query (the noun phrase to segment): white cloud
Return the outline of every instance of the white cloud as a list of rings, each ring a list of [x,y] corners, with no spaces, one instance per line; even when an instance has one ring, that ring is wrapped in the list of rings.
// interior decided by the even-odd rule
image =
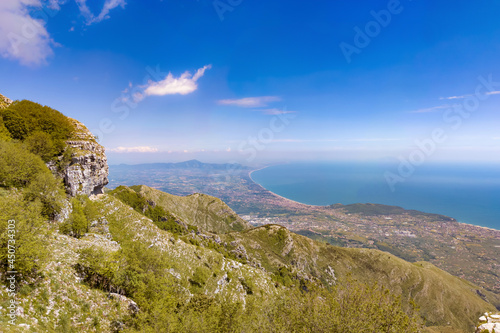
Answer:
[[[113,9],[119,6],[122,8],[124,8],[126,4],[125,0],[106,0],[101,11],[97,16],[93,14],[86,4],[86,0],[74,0],[77,4],[81,14],[85,17],[88,25],[95,23],[97,23],[109,18],[109,12]]]
[[[170,73],[163,80],[156,82],[150,80],[145,87],[143,94],[137,94],[133,99],[140,100],[146,96],[153,96],[151,95],[161,96],[173,94],[178,94],[185,95],[194,92],[197,88],[197,80],[203,76],[206,70],[211,68],[211,65],[207,65],[199,69],[198,69],[194,75],[187,71],[183,73],[180,77],[176,78]]]
[[[119,147],[111,149],[107,150],[111,152],[122,153],[151,153],[158,152],[158,150],[159,149],[148,146],[138,146],[134,147]]]
[[[465,98],[475,96],[472,94],[468,94],[466,95],[462,95],[446,97],[441,97],[438,99],[443,100],[448,100],[459,99],[463,99]],[[490,92],[486,92],[485,95],[493,95],[500,94],[500,91],[488,91]]]
[[[424,113],[435,112],[442,109],[446,109],[454,106],[452,105],[440,105],[442,106],[437,106],[433,107],[420,109],[412,111],[408,111],[411,113]]]
[[[277,96],[261,96],[259,97],[250,97],[239,99],[229,99],[219,100],[217,104],[224,105],[230,105],[249,108],[252,107],[264,107],[268,106],[268,104],[272,102],[281,101],[281,98]]]
[[[43,17],[42,4],[41,0],[0,0],[0,55],[5,58],[18,60],[22,65],[40,65],[46,63],[46,59],[53,54],[52,47],[57,44],[51,39],[49,34],[46,29],[44,20],[33,18],[35,17]],[[41,12],[34,12],[32,17],[29,12],[37,9]]]
[[[445,100],[462,99],[473,95],[461,95],[459,96],[454,96],[446,97],[442,97],[438,98],[441,100]]]
[[[46,28],[46,20],[52,17],[60,10],[60,6],[66,3],[69,0],[0,0],[0,56],[4,58],[18,60],[21,64],[30,66],[46,64],[48,58],[53,55],[53,47],[60,46],[51,37]],[[125,0],[106,0],[101,11],[97,16],[92,13],[86,4],[86,0],[75,0],[81,13],[89,24],[95,23],[109,18],[109,12],[120,5],[123,9],[125,5]],[[70,31],[75,30],[72,27]]]
[[[260,111],[267,115],[275,115],[288,114],[297,113],[297,111],[292,111],[282,110],[275,108],[271,108],[273,109],[266,109],[258,110],[256,111]]]

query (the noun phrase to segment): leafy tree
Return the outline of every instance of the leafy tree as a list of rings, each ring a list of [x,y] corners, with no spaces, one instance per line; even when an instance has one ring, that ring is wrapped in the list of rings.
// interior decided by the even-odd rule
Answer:
[[[47,162],[53,158],[58,152],[53,142],[52,138],[48,133],[37,131],[30,134],[24,141],[25,145],[29,151],[41,157],[44,162]]]
[[[36,135],[30,139],[30,143],[36,143],[35,151],[40,152],[45,160],[53,155],[60,155],[64,150],[65,146],[65,140],[69,139],[75,131],[74,126],[71,120],[58,111],[46,106],[26,100],[13,102],[9,107],[2,111],[2,116],[5,127],[9,132],[12,138],[23,141],[28,139],[31,135]],[[50,140],[45,136],[36,133],[44,133],[50,136]]]
[[[65,194],[61,180],[56,178],[49,172],[45,171],[40,173],[37,177],[30,182],[24,192],[25,198],[29,201],[39,200],[42,204],[42,215],[49,218],[54,218],[56,214],[60,212],[64,204]]]
[[[22,196],[18,193],[13,193],[0,199],[0,268],[3,272],[10,270],[8,265],[13,263],[15,270],[24,278],[37,276],[49,254],[48,249],[48,241],[46,237],[48,234],[48,229],[41,215],[42,206],[38,201],[30,202],[23,201]],[[15,262],[11,262],[8,256],[8,246],[11,233],[9,233],[8,223],[9,219],[15,221],[15,225],[14,244],[10,243],[15,246]]]
[[[6,109],[8,110],[4,110],[2,115],[4,122],[5,126],[10,133],[13,139],[22,140],[26,137],[29,132],[29,128],[26,119],[20,114],[14,110]]]
[[[196,267],[195,271],[192,278],[191,277],[190,282],[194,285],[199,287],[203,287],[207,281],[211,274],[210,270],[207,268],[202,266],[200,267]]]
[[[1,114],[0,115],[0,141],[8,141],[12,140],[10,133],[5,126]]]
[[[0,141],[0,183],[8,187],[22,187],[26,186],[40,174],[46,172],[50,172],[40,157],[35,155],[24,149],[22,145],[12,142],[4,142]]]
[[[71,235],[77,238],[83,237],[83,234],[87,233],[89,229],[89,223],[85,215],[82,203],[78,198],[72,198],[71,202],[72,206],[72,211],[67,221],[60,227],[60,232]]]
[[[48,218],[53,218],[61,209],[65,197],[62,182],[54,177],[50,171],[43,162],[41,158],[25,149],[23,145],[13,142],[0,142],[0,184],[7,187],[25,188],[24,192],[24,196],[27,201],[34,201],[38,200],[42,205],[42,214]]]

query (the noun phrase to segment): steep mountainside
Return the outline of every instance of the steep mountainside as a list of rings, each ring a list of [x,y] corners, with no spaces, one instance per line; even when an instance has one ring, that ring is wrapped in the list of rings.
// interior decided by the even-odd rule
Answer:
[[[310,281],[320,281],[327,285],[334,285],[338,278],[344,278],[349,275],[355,279],[367,283],[376,281],[398,295],[407,303],[412,298],[417,302],[428,326],[443,326],[450,325],[464,329],[470,329],[484,309],[494,310],[495,306],[500,306],[500,297],[469,282],[451,275],[426,262],[409,263],[388,253],[376,250],[335,247],[291,232],[285,228],[277,225],[267,225],[261,227],[220,235],[226,249],[248,264],[274,274],[282,267],[287,267],[293,277]],[[193,195],[185,197],[174,196],[145,186],[135,186],[134,189],[148,200],[155,202],[181,218],[184,222],[196,225],[202,228],[204,224],[196,221],[200,213],[199,197],[212,202],[215,198],[204,195]],[[204,208],[201,214],[213,216],[211,221],[217,221],[218,228],[224,230],[219,223],[226,221],[224,210],[211,211],[209,215]]]
[[[407,301],[412,297],[420,308],[427,325],[445,325],[449,322],[452,326],[466,329],[476,322],[474,315],[480,313],[484,308],[495,309],[491,303],[500,305],[500,297],[468,282],[451,275],[426,262],[409,263],[386,252],[376,250],[353,248],[342,248],[314,241],[304,236],[295,234],[283,227],[276,225],[267,225],[240,233],[232,233],[224,236],[222,240],[236,243],[242,253],[244,252],[249,261],[258,261],[269,271],[274,271],[279,267],[286,265],[303,278],[310,280],[320,279],[323,283],[333,285],[339,277],[351,276],[357,280],[369,283],[374,281],[386,287]]]
[[[233,231],[241,231],[251,228],[251,225],[240,217],[220,199],[207,195],[198,193],[183,197],[173,195],[141,185],[130,187],[140,194],[184,221],[201,229],[208,232],[221,233],[225,233]]]

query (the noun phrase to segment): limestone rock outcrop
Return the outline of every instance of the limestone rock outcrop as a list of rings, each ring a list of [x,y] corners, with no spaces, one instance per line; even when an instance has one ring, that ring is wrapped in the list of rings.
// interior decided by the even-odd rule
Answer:
[[[109,169],[104,147],[98,144],[93,134],[79,121],[71,119],[75,126],[76,132],[73,139],[67,141],[67,148],[71,153],[70,162],[61,169],[54,163],[49,163],[49,168],[63,179],[67,191],[71,196],[84,195],[101,194],[105,185],[108,184],[108,177]]]
[[[479,318],[479,320],[481,323],[477,328],[475,332],[477,333],[490,332],[500,332],[500,314],[486,313],[484,315]]]
[[[13,101],[10,99],[6,97],[1,94],[0,95],[0,109],[8,107]]]

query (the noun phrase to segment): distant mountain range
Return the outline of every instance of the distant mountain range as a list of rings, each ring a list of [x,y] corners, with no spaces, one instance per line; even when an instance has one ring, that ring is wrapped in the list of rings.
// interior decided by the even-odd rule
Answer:
[[[165,169],[190,169],[213,170],[249,170],[252,168],[236,163],[225,163],[221,164],[211,163],[204,163],[195,159],[186,161],[174,163],[154,163],[142,164],[130,165],[126,164],[114,165],[110,165],[110,168],[118,171],[133,170],[142,170]]]

